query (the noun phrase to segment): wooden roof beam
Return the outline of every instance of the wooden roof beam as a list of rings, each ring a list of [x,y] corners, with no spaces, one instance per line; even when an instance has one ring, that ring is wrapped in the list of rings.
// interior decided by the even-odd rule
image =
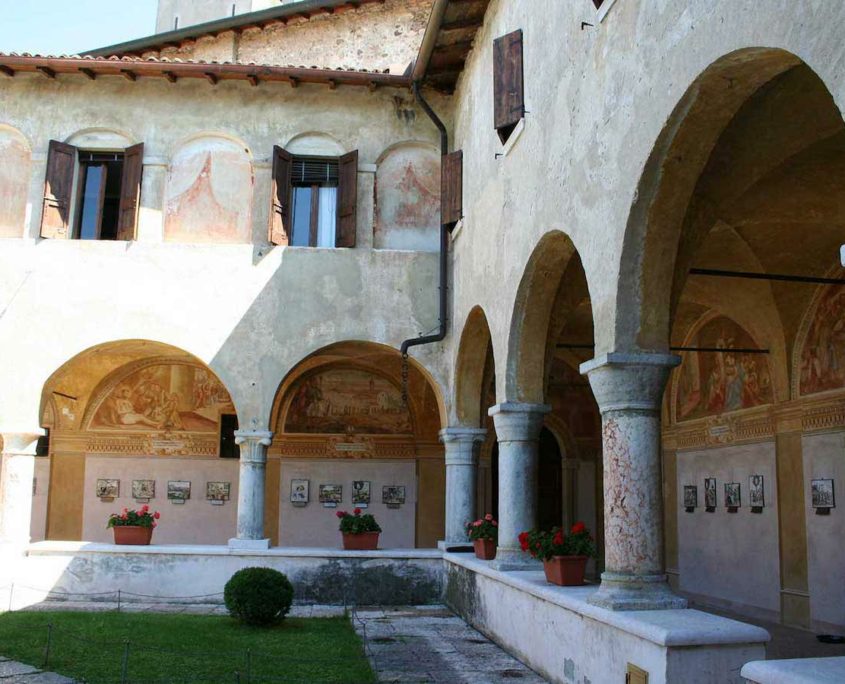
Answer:
[[[134,82],[137,80],[137,76],[133,70],[127,69],[121,69],[121,74],[128,80]]]
[[[1,73],[10,78],[13,78],[15,75],[15,71],[11,68],[4,65],[0,65],[0,73]]]
[[[217,85],[218,83],[218,78],[215,74],[210,72],[206,72],[205,74],[204,72],[204,77],[213,85]]]
[[[170,83],[175,83],[178,81],[178,77],[171,71],[163,71],[162,74],[165,79]]]
[[[83,74],[90,80],[96,80],[96,76],[95,72],[90,69],[86,68],[80,68],[79,71]]]
[[[36,66],[36,70],[48,78],[52,79],[56,79],[56,72],[52,69],[48,67],[44,66]]]
[[[258,77],[257,76],[253,74],[249,74],[248,76],[247,74],[247,79],[251,86],[256,87],[258,86],[260,81]]]
[[[483,22],[483,17],[470,17],[443,23],[439,29],[444,32],[467,29],[476,28],[480,27]]]

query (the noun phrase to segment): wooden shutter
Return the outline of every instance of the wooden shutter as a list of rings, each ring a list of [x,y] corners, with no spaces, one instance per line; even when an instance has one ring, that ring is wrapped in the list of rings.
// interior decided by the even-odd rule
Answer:
[[[336,247],[354,247],[356,243],[357,211],[358,156],[357,150],[340,157],[339,162],[338,213]]]
[[[273,155],[271,201],[269,224],[269,243],[276,245],[288,245],[292,232],[290,212],[291,190],[291,167],[292,159],[290,153],[278,146],[274,146]]]
[[[120,195],[119,217],[116,240],[136,240],[136,233],[143,167],[144,144],[140,143],[125,150]]]
[[[442,223],[452,227],[462,218],[463,211],[462,206],[462,151],[456,151],[442,156],[441,169],[441,219]]]
[[[494,126],[497,130],[502,143],[506,141],[516,125],[524,116],[523,44],[522,29],[521,29],[494,40]]]
[[[44,238],[61,239],[70,239],[70,218],[71,196],[74,172],[76,164],[76,148],[72,146],[51,139],[49,146],[42,211],[40,235]]]

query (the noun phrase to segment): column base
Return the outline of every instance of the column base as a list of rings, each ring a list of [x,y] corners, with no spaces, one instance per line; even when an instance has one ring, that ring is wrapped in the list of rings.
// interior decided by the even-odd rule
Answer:
[[[229,540],[228,545],[230,549],[241,550],[266,550],[270,548],[270,539],[249,539],[233,538]]]
[[[645,575],[639,576],[604,572],[602,576],[601,584],[597,592],[587,600],[590,604],[607,609],[617,611],[683,609],[688,607],[687,600],[673,593],[668,584],[667,575]]]
[[[498,547],[495,560],[491,561],[491,566],[497,570],[502,571],[536,571],[542,568],[540,561],[523,552],[519,548],[503,547]]]

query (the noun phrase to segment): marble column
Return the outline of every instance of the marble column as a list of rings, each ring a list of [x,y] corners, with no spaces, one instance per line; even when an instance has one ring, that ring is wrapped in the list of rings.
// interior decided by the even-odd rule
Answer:
[[[671,369],[679,363],[679,357],[665,354],[635,353],[611,353],[582,364],[580,371],[588,377],[602,416],[603,481],[605,528],[605,570],[600,588],[589,601],[595,605],[615,610],[639,610],[685,608],[687,602],[670,591],[664,565],[660,444],[661,437],[660,414],[663,393]]]
[[[240,446],[239,490],[237,518],[237,537],[229,540],[229,547],[241,549],[268,549],[271,541],[264,536],[265,478],[267,455],[267,447],[271,444],[273,432],[261,430],[238,430],[234,432],[236,444]]]
[[[477,518],[477,477],[479,448],[486,435],[486,429],[457,427],[442,429],[439,436],[445,447],[446,481],[446,505],[445,542],[446,546],[467,544],[466,524]]]
[[[489,414],[493,417],[498,445],[498,492],[499,539],[495,567],[501,570],[525,569],[536,565],[529,555],[522,552],[517,541],[519,533],[535,528],[537,520],[538,442],[545,414],[552,408],[548,405],[521,403],[503,403],[490,408]]]
[[[44,434],[44,430],[34,430],[30,432],[2,432],[3,446],[0,463],[0,542],[23,548],[30,542],[33,500],[33,482],[35,471],[35,454],[38,438]]]

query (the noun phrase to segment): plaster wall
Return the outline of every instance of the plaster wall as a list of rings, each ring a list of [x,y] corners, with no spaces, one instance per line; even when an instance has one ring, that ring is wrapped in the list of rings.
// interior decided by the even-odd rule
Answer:
[[[162,516],[154,533],[154,543],[159,544],[225,544],[235,535],[238,491],[238,462],[234,459],[225,459],[148,457],[134,458],[87,456],[85,469],[82,523],[82,539],[89,542],[113,543],[113,532],[105,526],[110,513],[120,513],[124,507],[136,508],[140,506],[132,496],[132,480],[156,480],[155,497],[148,502],[151,510],[160,512]],[[169,480],[186,480],[191,482],[191,497],[183,504],[175,504],[167,499],[167,485]],[[210,482],[230,482],[230,500],[221,505],[214,505],[206,499],[206,484]],[[96,481],[101,478],[120,479],[119,496],[109,503],[96,498]]]
[[[279,517],[280,545],[298,547],[339,547],[341,542],[336,511],[351,512],[355,506],[352,502],[352,480],[369,480],[371,489],[371,502],[364,512],[373,514],[382,528],[379,543],[380,549],[413,548],[415,544],[415,521],[417,505],[416,471],[414,462],[364,461],[347,461],[339,460],[325,461],[284,459],[281,463],[281,486],[279,492]],[[290,503],[291,479],[308,479],[310,483],[310,500],[307,506],[299,508]],[[319,501],[319,484],[338,484],[342,486],[343,501],[335,508],[325,508]],[[382,489],[383,485],[405,485],[406,503],[398,509],[389,509],[382,501]]]
[[[815,629],[834,628],[840,631],[845,623],[845,583],[842,578],[845,565],[845,546],[841,543],[845,535],[845,516],[843,512],[842,493],[845,489],[845,431],[805,435],[801,438],[804,457],[804,474],[809,586],[811,618]],[[837,507],[831,509],[829,515],[816,515],[812,505],[810,488],[812,479],[834,479],[834,492],[837,497]]]
[[[50,460],[46,458],[35,458],[34,474],[31,527],[30,533],[31,541],[36,542],[46,539],[48,494],[50,485]]]
[[[341,88],[333,92],[321,87],[264,84],[260,89],[237,83],[161,82],[147,78],[131,84],[124,79],[60,77],[56,82],[22,76],[0,82],[0,122],[19,132],[33,150],[25,221],[19,225],[19,237],[3,240],[0,249],[0,311],[0,344],[7,362],[0,365],[0,386],[17,389],[0,397],[0,423],[13,429],[40,424],[39,406],[44,382],[50,374],[79,352],[108,340],[145,339],[166,342],[194,354],[214,370],[231,393],[242,426],[267,425],[276,389],[287,372],[307,354],[339,340],[368,340],[397,348],[402,340],[437,323],[437,255],[372,249],[374,213],[373,180],[377,160],[393,145],[408,140],[434,144],[436,131],[423,117],[405,116],[402,111],[416,111],[406,91]],[[91,149],[146,143],[137,242],[38,241],[48,140],[68,140]],[[272,248],[266,243],[272,147],[316,131],[345,150],[359,149],[358,241],[355,249]],[[202,136],[227,139],[244,150],[255,172],[248,237],[240,244],[199,245],[164,241],[166,198],[172,196],[168,171],[178,149]],[[420,350],[418,358],[443,387],[446,363],[434,345]]]
[[[778,534],[778,506],[774,441],[678,453],[677,460],[679,588],[704,601],[738,608],[761,617],[778,619],[780,611],[780,568]],[[761,514],[752,514],[749,505],[749,475],[763,475],[765,490],[765,506]],[[741,505],[737,513],[728,513],[724,503],[724,483],[741,483]],[[714,513],[704,512],[704,478],[717,479],[717,505]],[[692,514],[684,511],[683,485],[697,485],[699,505]]]
[[[799,56],[819,75],[841,108],[845,92],[845,80],[837,65],[845,56],[837,29],[845,19],[845,7],[828,3],[807,14],[806,8],[791,1],[682,3],[617,0],[600,23],[592,3],[585,0],[538,7],[533,3],[493,0],[457,87],[451,148],[464,151],[464,221],[454,241],[454,307],[452,339],[456,340],[472,306],[482,305],[490,325],[497,372],[497,401],[519,398],[506,395],[509,345],[514,299],[501,293],[515,293],[532,251],[546,232],[559,229],[570,236],[582,259],[591,297],[598,353],[636,348],[638,336],[651,320],[637,321],[633,311],[616,309],[617,291],[639,292],[636,258],[622,263],[621,254],[632,205],[642,189],[638,187],[656,140],[687,90],[707,67],[729,53],[757,46],[780,48]],[[495,157],[503,150],[492,124],[492,39],[518,28],[524,32],[526,118],[524,130],[505,156]]]

